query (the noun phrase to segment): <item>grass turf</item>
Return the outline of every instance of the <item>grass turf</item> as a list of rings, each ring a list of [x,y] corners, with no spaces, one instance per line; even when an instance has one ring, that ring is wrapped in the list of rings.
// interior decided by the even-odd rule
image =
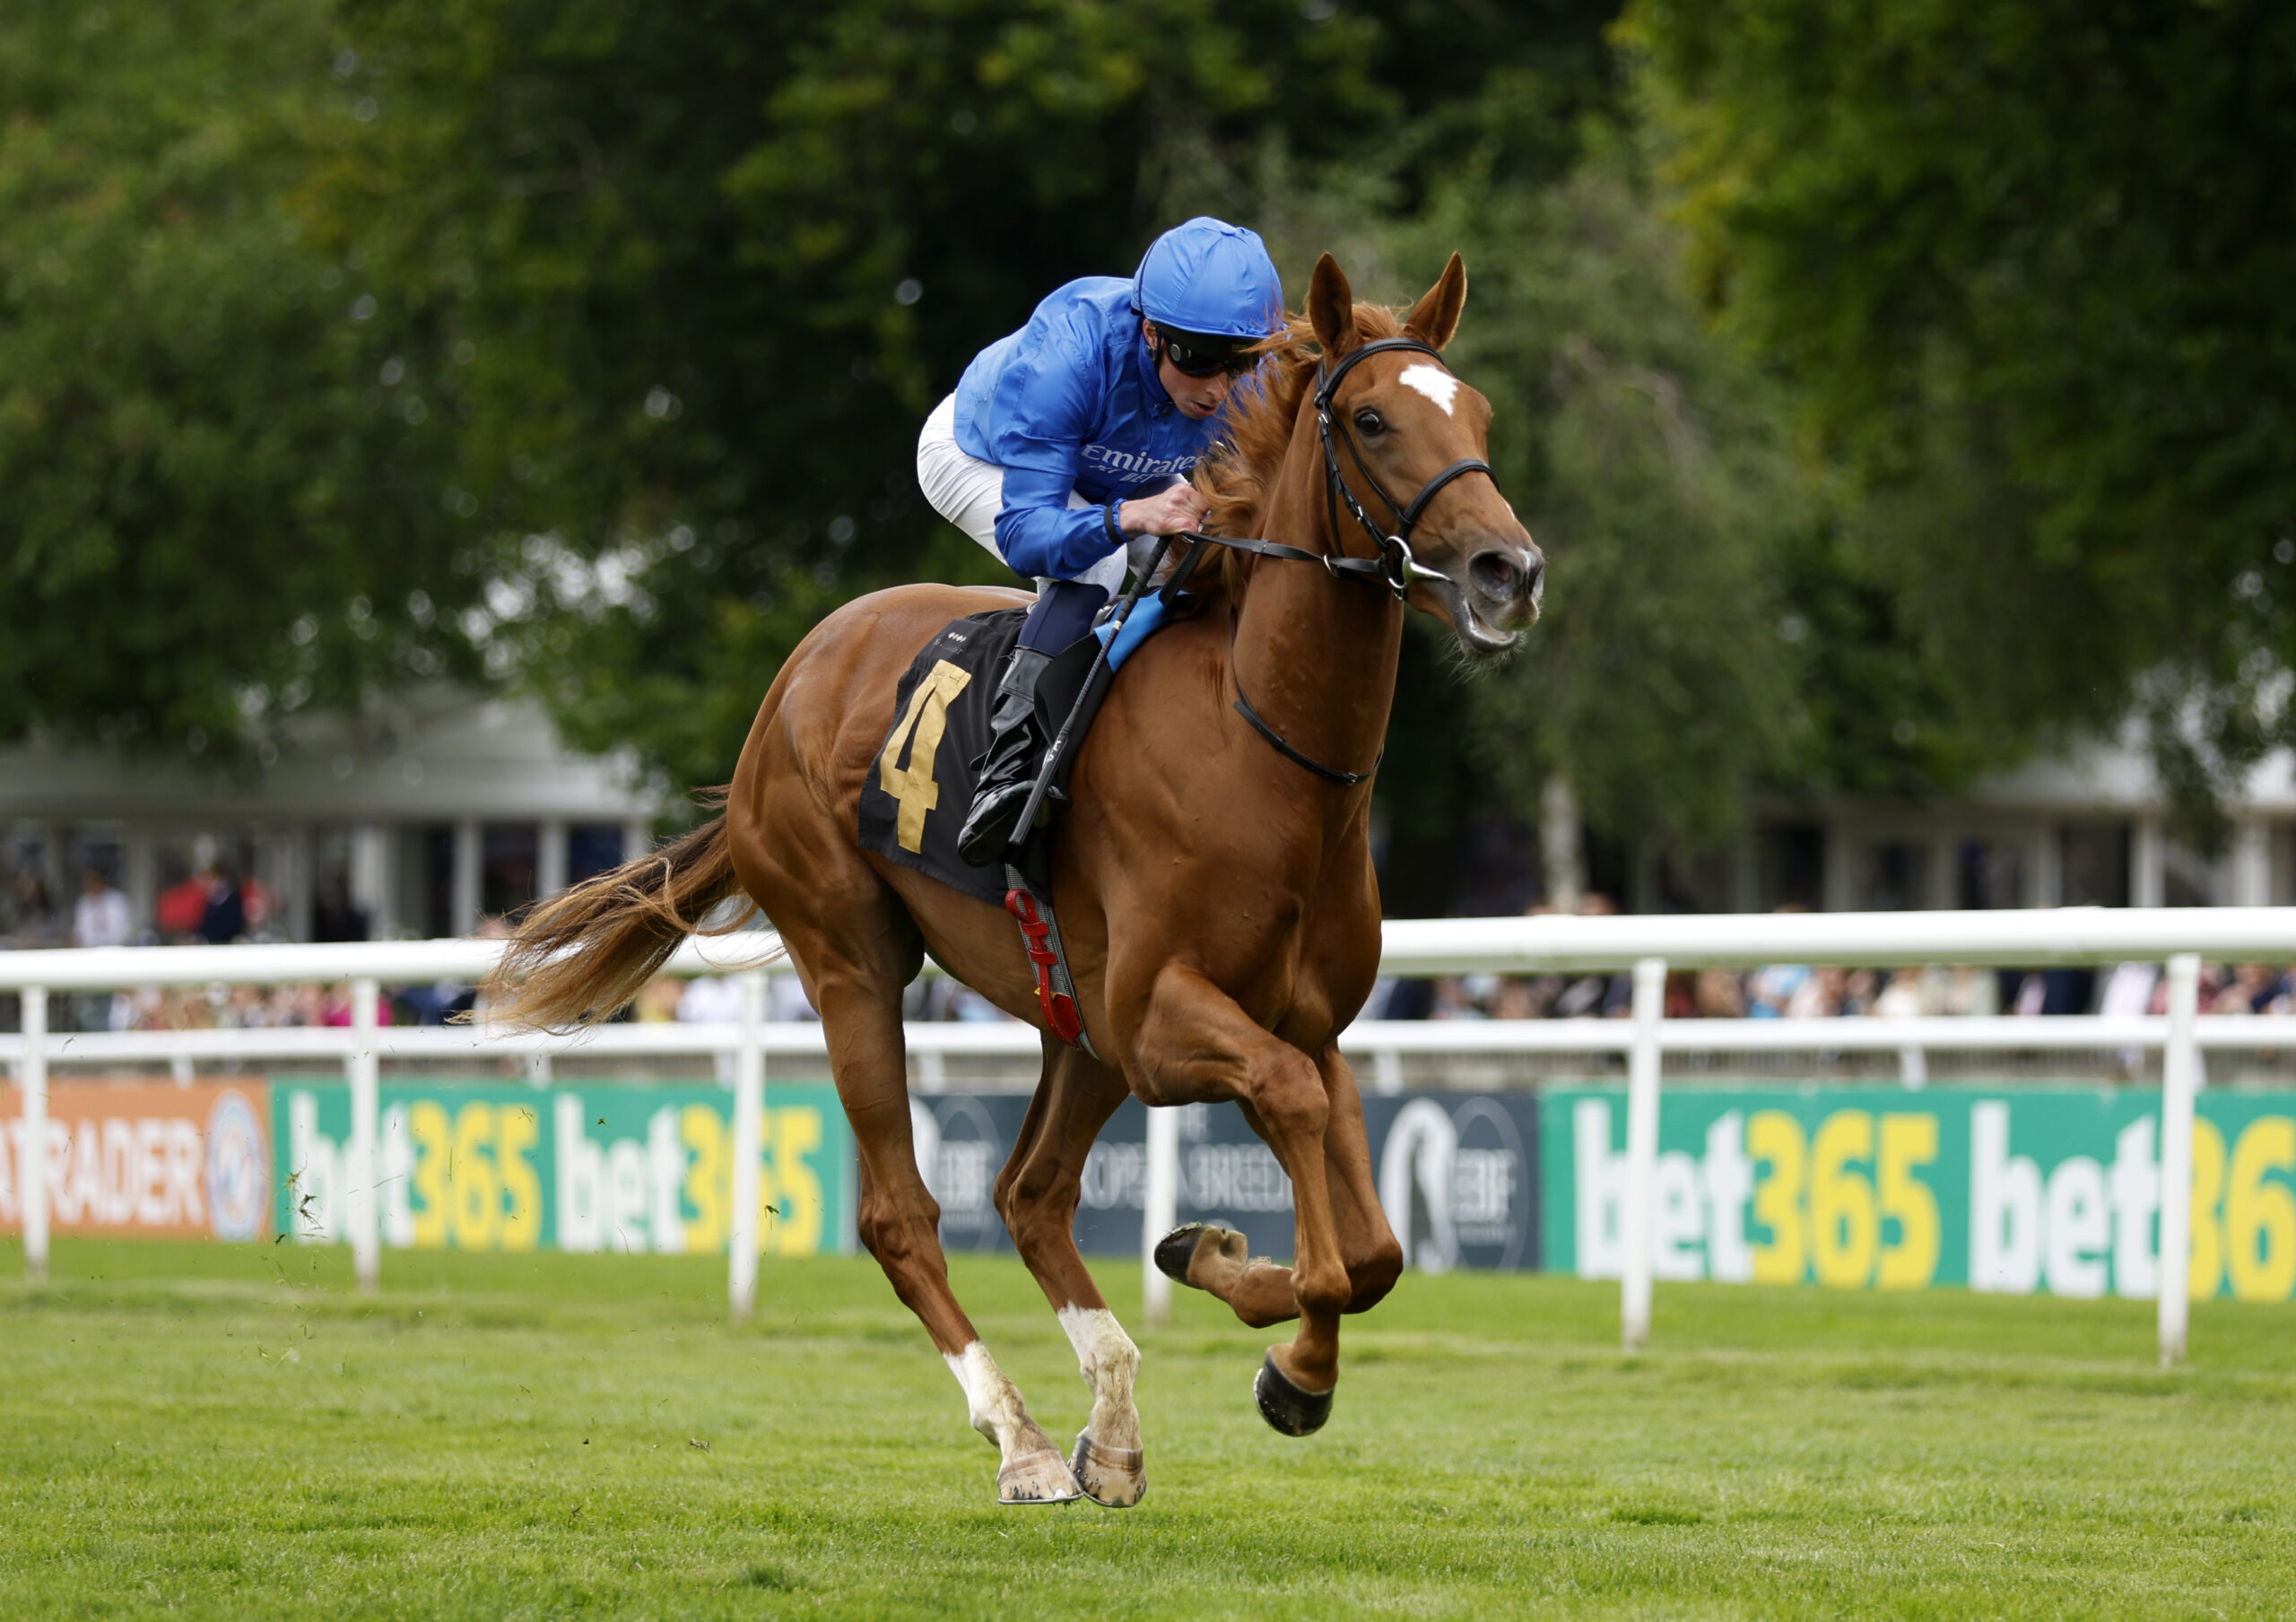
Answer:
[[[966,1428],[955,1385],[867,1259],[765,1263],[756,1322],[724,1326],[722,1262],[697,1259],[389,1254],[379,1299],[352,1295],[343,1252],[60,1241],[48,1288],[21,1284],[20,1252],[0,1249],[0,1615],[302,1617],[1202,1616],[2284,1616],[2296,1612],[2296,1310],[2210,1304],[2196,1310],[2190,1367],[2155,1373],[2145,1304],[1662,1287],[1650,1355],[1616,1355],[1614,1288],[1526,1277],[1410,1277],[1376,1314],[1349,1323],[1335,1419],[1312,1440],[1278,1438],[1254,1414],[1248,1384],[1267,1339],[1185,1291],[1170,1327],[1140,1335],[1151,1493],[1136,1510],[996,1508],[992,1451]],[[1057,1439],[1073,1435],[1087,1407],[1070,1353],[1029,1279],[1011,1260],[959,1259],[952,1271],[982,1333]],[[1137,1269],[1101,1269],[1119,1307],[1138,1299]]]

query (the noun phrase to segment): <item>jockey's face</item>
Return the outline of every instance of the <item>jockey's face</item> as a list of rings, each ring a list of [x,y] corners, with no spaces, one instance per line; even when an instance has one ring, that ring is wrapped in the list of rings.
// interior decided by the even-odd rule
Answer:
[[[1222,409],[1233,387],[1236,378],[1223,371],[1205,378],[1187,376],[1176,369],[1166,356],[1150,322],[1142,321],[1143,337],[1158,359],[1158,378],[1170,398],[1182,412],[1196,420],[1207,419]]]

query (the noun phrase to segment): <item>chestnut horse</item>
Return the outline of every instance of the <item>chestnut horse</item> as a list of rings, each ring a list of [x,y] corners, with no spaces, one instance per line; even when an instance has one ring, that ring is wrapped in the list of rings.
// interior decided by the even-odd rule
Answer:
[[[857,799],[892,723],[896,687],[916,652],[953,619],[1028,599],[1015,593],[916,585],[861,597],[826,617],[787,661],[762,702],[718,820],[542,907],[517,932],[496,992],[510,1018],[546,1025],[600,1018],[624,1003],[719,904],[746,894],[778,930],[823,1023],[834,1080],[859,1145],[858,1233],[963,1388],[970,1423],[1001,1450],[1000,1501],[1135,1503],[1146,1488],[1133,1383],[1139,1356],[1088,1273],[1071,1231],[1088,1149],[1127,1093],[1153,1107],[1232,1100],[1291,1177],[1297,1220],[1293,1266],[1249,1258],[1239,1234],[1192,1226],[1167,1237],[1158,1262],[1257,1327],[1298,1319],[1296,1337],[1272,1348],[1255,1383],[1262,1413],[1281,1431],[1301,1435],[1323,1423],[1338,1375],[1339,1317],[1380,1301],[1405,1262],[1377,1198],[1357,1085],[1335,1043],[1371,990],[1380,951],[1378,895],[1369,848],[1370,780],[1389,722],[1405,603],[1445,618],[1470,655],[1503,650],[1537,614],[1543,559],[1483,466],[1490,405],[1439,361],[1465,301],[1458,256],[1405,317],[1354,299],[1329,255],[1315,267],[1306,314],[1270,343],[1258,389],[1231,403],[1230,438],[1196,474],[1212,504],[1207,531],[1248,539],[1252,551],[1207,550],[1195,579],[1205,611],[1169,623],[1132,655],[1078,753],[1052,873],[1090,1054],[1046,1037],[1042,1076],[994,1194],[997,1210],[1077,1352],[1093,1405],[1072,1457],[1053,1445],[982,1343],[949,1287],[934,1201],[914,1158],[900,1002],[926,955],[1009,1013],[1043,1028],[1033,973],[1005,912],[857,847]]]

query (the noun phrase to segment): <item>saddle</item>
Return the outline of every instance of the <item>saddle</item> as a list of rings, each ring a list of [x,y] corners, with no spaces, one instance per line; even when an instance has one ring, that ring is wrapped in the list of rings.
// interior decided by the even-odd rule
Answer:
[[[1039,1002],[1050,1028],[1064,1042],[1089,1052],[1051,898],[1051,845],[1059,809],[1065,807],[1076,747],[1105,697],[1112,673],[1098,636],[1087,634],[1056,655],[1039,680],[1038,719],[1044,736],[1067,740],[1047,756],[1036,814],[1013,859],[996,865],[969,864],[957,852],[956,840],[975,790],[971,764],[987,750],[996,681],[1021,631],[1027,609],[1014,606],[954,620],[918,652],[897,686],[893,723],[862,786],[857,818],[860,846],[977,898],[1004,906],[1014,917],[1038,977]]]

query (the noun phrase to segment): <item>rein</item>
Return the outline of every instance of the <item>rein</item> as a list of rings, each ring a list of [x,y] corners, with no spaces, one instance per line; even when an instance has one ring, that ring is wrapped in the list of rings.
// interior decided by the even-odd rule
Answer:
[[[1187,531],[1176,538],[1190,542],[1190,551],[1160,594],[1168,611],[1179,602],[1180,590],[1204,554],[1200,542],[1277,559],[1320,564],[1335,578],[1384,584],[1401,603],[1414,578],[1448,578],[1417,563],[1408,539],[1434,497],[1455,480],[1474,472],[1496,479],[1488,463],[1479,458],[1460,458],[1431,477],[1406,505],[1397,505],[1368,467],[1354,439],[1343,424],[1336,431],[1362,480],[1397,520],[1393,533],[1375,523],[1348,485],[1338,460],[1331,408],[1338,386],[1357,363],[1374,353],[1408,350],[1441,360],[1439,350],[1416,339],[1397,336],[1361,343],[1333,366],[1327,358],[1320,363],[1314,402],[1325,465],[1327,526],[1333,550],[1318,553],[1260,538],[1224,537]],[[1323,779],[1350,788],[1370,779],[1384,759],[1384,750],[1367,771],[1351,772],[1321,764],[1288,743],[1249,704],[1239,688],[1234,708],[1281,754]],[[1347,555],[1338,511],[1343,503],[1370,539],[1376,556],[1367,559]]]

